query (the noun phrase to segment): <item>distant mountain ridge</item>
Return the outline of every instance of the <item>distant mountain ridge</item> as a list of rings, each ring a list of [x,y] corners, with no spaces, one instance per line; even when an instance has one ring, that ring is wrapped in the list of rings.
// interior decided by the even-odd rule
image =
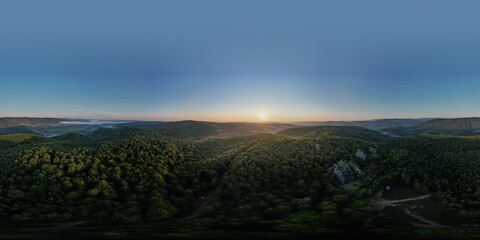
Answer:
[[[392,127],[381,129],[380,131],[387,133],[391,135],[400,136],[412,136],[422,134],[436,134],[459,135],[465,135],[469,136],[474,135],[480,135],[480,118],[474,117],[468,118],[443,118],[433,119],[413,126],[407,127]]]
[[[453,130],[463,130],[480,129],[480,118],[476,117],[473,117],[469,118],[459,118],[445,119],[447,118],[441,119],[434,119],[423,123],[415,126],[418,128],[438,129]]]
[[[55,118],[0,118],[0,134],[23,133],[35,133],[49,137],[53,137],[71,133],[80,133],[84,135],[90,135],[94,137],[109,137],[128,134],[133,134],[136,132],[146,131],[160,135],[169,137],[182,138],[199,138],[220,135],[241,135],[259,133],[274,133],[289,128],[298,126],[293,124],[283,123],[241,123],[243,122],[221,123],[189,120],[185,121],[169,122],[141,121],[131,121],[127,122],[115,121],[102,121]]]
[[[421,134],[442,134],[465,135],[480,135],[480,118],[474,117],[467,118],[409,119],[383,119],[364,121],[337,121],[315,122],[279,123],[256,123],[240,122],[222,123],[190,120],[173,122],[139,121],[124,122],[120,121],[104,121],[58,118],[0,117],[0,134],[21,133],[34,133],[49,137],[57,136],[72,132],[95,136],[111,136],[119,134],[132,134],[138,131],[150,131],[159,135],[178,138],[200,138],[220,135],[240,135],[260,133],[278,133],[292,128],[307,127],[302,129],[309,131],[310,127],[317,129],[309,133],[319,133],[322,128],[315,128],[320,126],[343,127],[349,126],[366,128],[394,136],[409,136]],[[331,128],[327,131],[346,133],[347,129],[339,129]],[[289,135],[301,129],[283,132]]]
[[[357,139],[365,140],[375,142],[380,142],[385,141],[389,139],[389,137],[377,131],[362,127],[358,126],[304,126],[302,127],[290,128],[282,131],[276,134],[294,137],[320,138],[325,137],[337,137]]]
[[[67,121],[69,119],[55,118],[41,118],[21,117],[3,117],[5,118],[0,118],[0,128],[7,128],[24,126],[27,127],[44,127],[58,125],[63,121]]]
[[[130,121],[127,123],[121,123],[119,120],[119,125],[142,125],[145,127],[163,124],[170,124],[187,126],[190,123],[196,122],[197,123],[214,124],[220,128],[224,128],[229,125],[234,124],[240,128],[248,126],[267,126],[267,124],[279,126],[285,126],[289,125],[293,126],[297,125],[306,126],[359,126],[373,129],[377,129],[389,127],[399,127],[412,126],[432,119],[421,119],[383,119],[359,121],[315,121],[288,123],[253,123],[242,122],[220,123],[204,121],[198,121],[190,120],[170,122],[154,121]],[[84,120],[62,118],[45,118],[23,117],[4,117],[0,119],[0,128],[6,128],[23,126],[28,127],[44,127],[61,125],[63,123],[74,123],[80,125],[84,121],[86,125],[91,123]],[[282,130],[273,128],[272,131],[277,131]]]
[[[116,124],[116,121],[101,121],[77,119],[57,118],[45,118],[23,117],[5,117],[0,119],[0,134],[23,133],[34,133],[49,137],[57,136],[72,132],[83,133],[88,133],[92,132],[101,126],[108,127]]]
[[[297,127],[297,125],[282,123],[221,123],[201,121],[197,121],[187,120],[188,121],[168,122],[161,122],[157,123],[153,122],[149,123],[138,122],[138,124],[132,123],[127,124],[124,126],[147,129],[157,134],[164,136],[180,138],[198,138],[221,135],[242,135],[260,133],[276,133],[283,130],[294,127]]]
[[[319,121],[301,122],[297,122],[296,124],[308,126],[358,126],[376,130],[384,128],[395,127],[408,127],[416,125],[431,120],[431,118],[426,118],[404,119],[399,118],[397,119],[379,119],[359,121]]]

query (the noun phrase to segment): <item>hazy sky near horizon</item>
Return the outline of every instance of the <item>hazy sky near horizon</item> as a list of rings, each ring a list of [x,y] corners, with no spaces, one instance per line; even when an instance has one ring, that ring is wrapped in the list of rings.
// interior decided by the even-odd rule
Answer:
[[[32,1],[5,0],[0,2],[0,116],[40,116],[117,119],[175,120],[188,119],[220,121],[258,121],[258,113],[267,113],[270,121],[345,120],[383,118],[479,116],[480,88],[480,14],[480,2],[428,0],[422,1],[318,1],[314,0],[292,1],[283,0],[237,1],[215,0],[130,1],[118,0],[90,1],[72,1],[56,0]]]

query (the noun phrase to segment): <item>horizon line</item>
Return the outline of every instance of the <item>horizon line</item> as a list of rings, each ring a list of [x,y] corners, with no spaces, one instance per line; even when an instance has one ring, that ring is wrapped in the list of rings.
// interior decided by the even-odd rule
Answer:
[[[160,119],[140,119],[118,118],[110,118],[70,117],[61,117],[55,116],[51,117],[39,116],[0,116],[0,118],[23,118],[44,119],[48,118],[53,119],[77,120],[100,121],[117,121],[140,122],[186,122],[190,121],[197,122],[203,122],[226,123],[283,123],[287,124],[300,123],[312,123],[319,122],[317,123],[340,122],[356,122],[369,121],[392,120],[404,120],[427,119],[461,119],[476,118],[480,118],[480,116],[466,116],[444,117],[411,117],[371,118],[367,119],[345,120],[312,120],[290,121],[225,121],[204,120],[200,119],[174,119],[170,120]]]

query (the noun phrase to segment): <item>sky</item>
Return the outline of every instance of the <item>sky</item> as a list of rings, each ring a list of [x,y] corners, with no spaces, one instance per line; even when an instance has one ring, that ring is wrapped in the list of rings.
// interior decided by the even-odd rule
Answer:
[[[260,121],[259,115],[268,116],[268,121],[284,122],[338,120],[357,120],[387,118],[454,117],[479,116],[480,88],[480,14],[480,2],[431,0],[415,1],[387,1],[247,0],[243,1],[215,0],[130,1],[118,0],[88,1],[44,0],[2,0],[0,4],[0,116],[19,116],[157,120]]]

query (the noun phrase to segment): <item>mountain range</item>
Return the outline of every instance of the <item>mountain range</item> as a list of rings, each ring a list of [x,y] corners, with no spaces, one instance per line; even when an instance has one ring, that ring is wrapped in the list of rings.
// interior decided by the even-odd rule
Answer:
[[[72,132],[77,132],[86,135],[92,134],[98,136],[108,134],[119,129],[124,132],[129,129],[148,130],[164,136],[203,137],[222,135],[240,135],[258,133],[285,133],[289,136],[291,132],[285,130],[297,128],[296,133],[305,131],[309,134],[320,134],[323,130],[317,126],[345,126],[360,127],[380,132],[393,136],[410,136],[424,134],[480,135],[480,118],[438,118],[432,119],[428,118],[408,119],[384,119],[361,121],[339,121],[280,123],[250,123],[240,122],[222,123],[190,120],[173,122],[149,121],[105,121],[59,118],[4,117],[0,119],[0,134],[21,133],[34,133],[49,137],[57,136]]]

